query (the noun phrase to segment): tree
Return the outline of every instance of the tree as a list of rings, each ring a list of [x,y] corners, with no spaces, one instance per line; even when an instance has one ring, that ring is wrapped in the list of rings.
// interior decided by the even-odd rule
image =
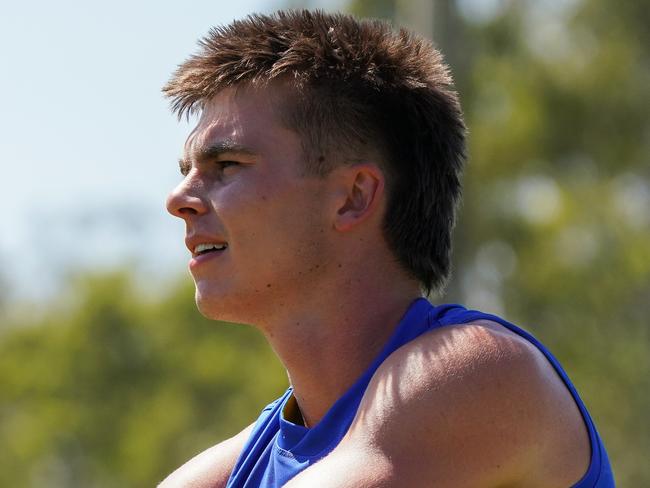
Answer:
[[[650,466],[644,460],[650,450],[650,428],[644,418],[650,410],[650,247],[650,117],[650,1],[585,0],[574,2],[504,2],[488,15],[471,16],[471,2],[434,2],[434,13],[444,17],[432,20],[434,42],[445,48],[461,95],[469,129],[470,156],[465,182],[465,199],[455,237],[455,276],[444,299],[499,313],[529,329],[549,345],[568,370],[597,423],[607,445],[620,486],[645,486],[650,484]],[[351,2],[351,10],[361,15],[380,16],[391,8],[375,11],[368,2]],[[453,40],[435,25],[455,25]],[[405,2],[392,2],[397,11]]]
[[[239,431],[259,414],[260,410],[286,388],[286,378],[275,357],[261,337],[246,326],[208,321],[199,315],[194,304],[189,283],[153,300],[133,286],[125,274],[115,274],[82,278],[71,291],[69,304],[63,311],[51,306],[51,312],[41,320],[18,324],[6,330],[0,342],[0,432],[4,453],[0,460],[0,486],[103,487],[153,486],[174,468],[198,452]]]

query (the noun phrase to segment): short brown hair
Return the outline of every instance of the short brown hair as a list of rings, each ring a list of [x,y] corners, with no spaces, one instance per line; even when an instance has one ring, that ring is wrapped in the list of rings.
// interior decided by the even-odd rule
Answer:
[[[376,150],[383,159],[389,191],[384,227],[385,238],[401,264],[429,292],[444,285],[450,272],[451,235],[461,191],[461,177],[465,156],[465,127],[459,102],[448,70],[440,54],[430,42],[403,29],[395,31],[385,22],[374,20],[358,20],[348,15],[301,10],[297,11],[279,11],[272,15],[254,14],[225,26],[213,28],[200,42],[200,50],[181,65],[163,90],[172,101],[172,109],[181,117],[203,108],[204,103],[226,87],[280,80],[295,90],[296,101],[283,109],[285,123],[300,135],[309,173],[326,174],[332,166],[332,160],[341,161],[341,151],[348,162]]]

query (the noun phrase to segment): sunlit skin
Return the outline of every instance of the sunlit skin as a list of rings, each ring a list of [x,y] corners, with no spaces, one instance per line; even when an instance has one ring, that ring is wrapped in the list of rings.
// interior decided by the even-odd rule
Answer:
[[[385,198],[385,180],[379,164],[371,160],[340,166],[324,177],[306,176],[304,155],[298,134],[284,127],[277,114],[277,105],[288,91],[272,87],[261,89],[224,90],[208,103],[197,126],[187,140],[181,164],[185,177],[168,197],[167,210],[185,221],[187,241],[228,243],[228,249],[191,259],[190,270],[196,284],[196,301],[201,312],[210,318],[252,324],[263,332],[286,367],[305,419],[315,424],[370,363],[412,300],[420,295],[419,285],[394,260],[383,238],[381,227]],[[212,148],[239,147],[240,149],[215,156]]]
[[[196,285],[196,301],[202,313],[211,318],[255,324],[261,327],[269,327],[276,314],[281,315],[284,310],[295,310],[296,300],[304,300],[305,296],[294,292],[317,287],[332,262],[332,251],[325,235],[327,223],[323,214],[323,197],[328,181],[303,175],[302,156],[298,136],[275,122],[270,97],[254,96],[251,90],[245,95],[236,96],[234,91],[224,91],[206,106],[199,123],[187,140],[181,165],[186,177],[168,198],[169,211],[186,221],[186,238],[193,243],[204,242],[225,242],[228,246],[225,251],[207,254],[191,261],[190,270]]]
[[[304,424],[313,426],[371,363],[412,301],[420,295],[419,286],[399,264],[383,238],[382,221],[387,201],[385,177],[377,154],[365,154],[352,165],[337,159],[334,170],[322,178],[306,175],[300,137],[281,123],[277,107],[291,96],[291,90],[273,84],[265,88],[226,89],[206,103],[200,121],[188,139],[180,166],[186,176],[168,197],[168,211],[184,220],[190,251],[199,243],[228,244],[225,250],[190,258],[190,270],[195,281],[197,306],[206,317],[250,324],[261,330],[286,368]],[[528,487],[570,486],[584,474],[589,462],[589,440],[580,414],[570,394],[548,362],[530,343],[495,323],[483,322],[434,329],[394,352],[375,373],[349,432],[331,453],[288,483],[291,488]],[[168,477],[161,487],[224,487],[251,428],[199,455]]]

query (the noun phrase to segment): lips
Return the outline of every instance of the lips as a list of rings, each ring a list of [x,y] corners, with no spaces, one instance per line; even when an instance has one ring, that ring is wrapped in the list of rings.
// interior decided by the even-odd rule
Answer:
[[[195,257],[206,254],[218,252],[222,252],[228,248],[228,243],[223,239],[213,236],[194,234],[187,236],[185,240],[186,246],[194,258]]]
[[[224,244],[206,243],[201,243],[196,246],[192,252],[196,255],[201,255],[206,253],[222,251],[227,248],[227,244],[223,243]]]
[[[223,255],[228,248],[228,243],[223,239],[217,236],[202,234],[188,234],[185,240],[186,245],[192,256],[189,265],[190,270],[193,270],[207,261],[211,261]]]
[[[189,269],[192,271],[210,262],[214,262],[225,256],[226,251],[227,247],[222,250],[216,250],[206,251],[202,253],[198,254],[193,254],[192,258],[189,262]]]

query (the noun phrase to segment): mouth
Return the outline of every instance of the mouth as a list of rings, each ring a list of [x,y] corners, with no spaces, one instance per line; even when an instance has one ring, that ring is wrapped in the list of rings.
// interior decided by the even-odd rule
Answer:
[[[220,244],[210,243],[201,243],[196,245],[192,251],[193,256],[196,257],[205,255],[213,253],[219,253],[225,251],[229,246],[225,243]]]

